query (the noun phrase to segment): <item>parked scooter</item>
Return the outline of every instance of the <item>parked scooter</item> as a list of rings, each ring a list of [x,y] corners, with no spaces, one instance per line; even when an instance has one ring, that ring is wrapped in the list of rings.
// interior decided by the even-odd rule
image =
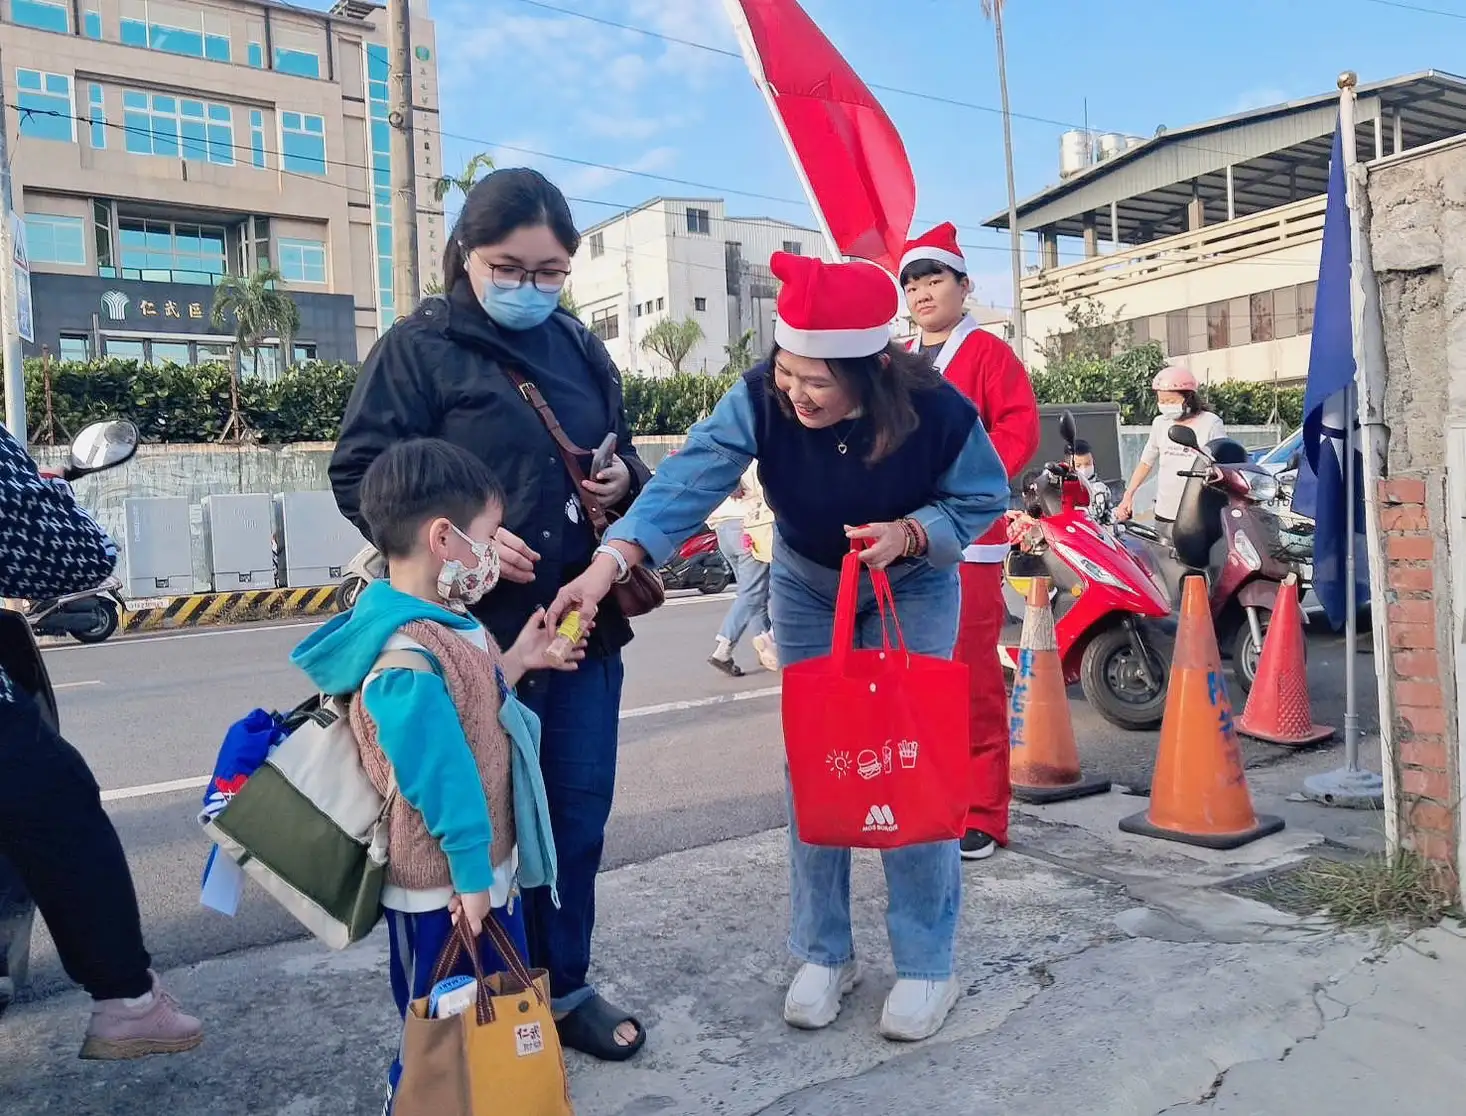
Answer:
[[[1147,729],[1159,725],[1164,710],[1172,633],[1162,624],[1172,612],[1163,584],[1092,515],[1090,490],[1071,465],[1076,431],[1072,414],[1060,417],[1060,430],[1071,461],[1046,464],[1027,489],[1027,512],[1034,522],[1029,537],[1011,551],[1005,562],[1005,575],[1016,590],[1025,595],[1029,577],[1042,574],[1052,580],[1058,650],[1067,683],[1079,682],[1089,703],[1108,721],[1125,729]],[[1000,639],[999,656],[1008,670],[1017,670],[1021,623],[1009,623]]]
[[[112,576],[93,589],[52,599],[30,603],[26,615],[36,636],[68,636],[84,644],[102,643],[116,633],[125,605],[119,591],[122,585],[120,578]]]
[[[0,607],[0,663],[13,684],[36,700],[42,719],[59,731],[59,716],[54,690],[28,614]],[[0,1011],[26,982],[34,907],[13,868],[0,856]],[[135,455],[140,438],[136,427],[130,422],[120,420],[94,424],[84,429],[72,443],[69,462],[61,474],[68,483],[89,474],[120,466]]]
[[[716,533],[705,525],[703,529],[681,545],[670,559],[658,572],[667,590],[697,589],[706,595],[724,592],[734,580],[734,572],[720,551]]]
[[[387,562],[374,546],[368,544],[353,557],[343,571],[343,578],[337,590],[337,599],[342,612],[353,608],[362,593],[371,582],[384,578],[387,574]]]
[[[1281,542],[1277,517],[1265,506],[1277,496],[1278,479],[1254,463],[1243,446],[1230,438],[1218,439],[1201,448],[1192,429],[1178,424],[1169,431],[1170,440],[1200,453],[1208,467],[1190,471],[1169,539],[1142,525],[1131,524],[1124,537],[1127,545],[1165,586],[1172,605],[1179,606],[1182,583],[1186,575],[1200,573],[1207,576],[1212,617],[1220,649],[1232,659],[1234,677],[1245,694],[1254,683],[1269,619],[1282,581],[1295,567],[1296,554]]]

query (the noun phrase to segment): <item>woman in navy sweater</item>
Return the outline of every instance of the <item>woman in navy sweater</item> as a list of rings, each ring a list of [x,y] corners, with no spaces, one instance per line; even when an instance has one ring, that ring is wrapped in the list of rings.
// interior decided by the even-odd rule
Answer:
[[[777,525],[771,576],[771,609],[776,643],[785,665],[829,654],[840,566],[854,539],[869,540],[863,561],[888,572],[909,645],[915,653],[951,657],[960,609],[957,565],[967,544],[1008,508],[1007,476],[970,403],[923,358],[892,345],[889,326],[899,307],[896,287],[885,271],[865,263],[835,264],[778,252],[770,264],[781,285],[773,355],[735,384],[708,419],[693,428],[684,447],[666,461],[596,552],[589,570],[562,589],[550,612],[553,620],[574,607],[591,612],[635,562],[659,566],[729,493],[753,458]],[[883,852],[890,900],[887,924],[897,978],[881,1016],[881,1033],[894,1040],[924,1040],[940,1028],[959,995],[954,956],[961,884],[956,840]],[[811,846],[799,840],[791,811],[791,950],[802,965],[788,990],[783,1015],[792,1026],[817,1029],[832,1023],[858,977],[849,911],[850,850]],[[881,624],[868,583],[862,591],[856,631],[860,646],[881,646]]]

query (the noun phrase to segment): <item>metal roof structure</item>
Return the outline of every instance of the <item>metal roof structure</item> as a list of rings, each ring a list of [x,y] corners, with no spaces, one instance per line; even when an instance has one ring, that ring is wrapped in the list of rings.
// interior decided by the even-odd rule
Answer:
[[[1020,202],[1017,208],[1019,231],[1080,238],[1090,229],[1101,238],[1132,245],[1188,231],[1192,203],[1201,199],[1207,225],[1219,223],[1231,217],[1245,216],[1327,192],[1329,156],[1338,113],[1338,93],[1333,92],[1168,131],[1096,163]],[[1357,87],[1356,131],[1358,156],[1364,160],[1420,146],[1466,132],[1466,78],[1431,70]],[[989,228],[1008,229],[1007,209],[984,222]]]

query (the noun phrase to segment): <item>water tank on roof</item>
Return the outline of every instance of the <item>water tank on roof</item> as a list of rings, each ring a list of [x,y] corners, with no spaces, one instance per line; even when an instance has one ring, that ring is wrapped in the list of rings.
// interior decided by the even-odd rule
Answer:
[[[1124,136],[1118,133],[1105,133],[1098,137],[1097,161],[1103,162],[1119,154],[1126,149]]]
[[[1134,136],[1130,136],[1125,138],[1125,144],[1127,149],[1133,149],[1139,147],[1149,141],[1144,137]]]
[[[1069,130],[1060,135],[1060,178],[1068,178],[1084,170],[1093,163],[1093,134],[1082,130]]]

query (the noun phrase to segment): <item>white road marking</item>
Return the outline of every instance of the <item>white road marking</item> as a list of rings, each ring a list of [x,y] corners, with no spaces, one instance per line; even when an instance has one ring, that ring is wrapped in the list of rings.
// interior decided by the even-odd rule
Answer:
[[[289,630],[303,631],[323,626],[327,621],[319,620],[267,625],[241,625],[233,627],[196,630],[192,631],[123,638],[103,644],[85,645],[72,643],[42,648],[45,652],[93,650],[100,648],[129,647],[152,643],[209,638]],[[731,592],[705,595],[699,593],[667,599],[664,607],[731,602],[737,594]]]
[[[664,703],[625,710],[620,713],[621,721],[775,696],[782,692],[781,685],[756,690],[742,691],[697,699]],[[200,776],[103,791],[100,798],[104,802],[124,801],[155,795],[202,789],[209,784],[211,776]]]
[[[85,681],[76,681],[57,683],[53,684],[53,689],[58,690],[81,687],[94,686],[99,686],[105,683],[101,680],[87,680]]]

